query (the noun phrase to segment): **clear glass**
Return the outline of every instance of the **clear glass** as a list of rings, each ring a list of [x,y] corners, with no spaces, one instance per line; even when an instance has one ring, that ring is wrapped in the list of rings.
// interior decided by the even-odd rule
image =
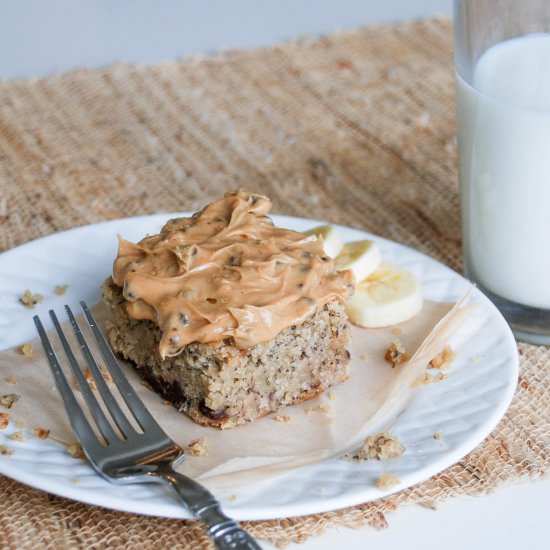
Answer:
[[[519,339],[539,344],[550,345],[550,0],[454,0],[455,46],[457,81],[457,112],[463,245],[465,274],[484,290],[504,314]]]

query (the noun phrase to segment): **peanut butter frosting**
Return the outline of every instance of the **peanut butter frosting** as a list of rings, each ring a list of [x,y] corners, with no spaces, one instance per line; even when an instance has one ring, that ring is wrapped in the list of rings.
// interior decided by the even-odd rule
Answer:
[[[190,342],[209,343],[231,338],[237,347],[246,348],[271,339],[287,327],[301,323],[323,305],[334,300],[343,301],[353,289],[353,277],[350,271],[336,271],[332,259],[324,254],[322,239],[275,226],[267,215],[272,207],[268,197],[237,190],[206,206],[192,216],[168,220],[158,235],[148,236],[135,245],[119,237],[119,251],[113,267],[113,280],[123,291],[129,317],[154,321],[163,332],[159,350],[162,358],[176,355]]]

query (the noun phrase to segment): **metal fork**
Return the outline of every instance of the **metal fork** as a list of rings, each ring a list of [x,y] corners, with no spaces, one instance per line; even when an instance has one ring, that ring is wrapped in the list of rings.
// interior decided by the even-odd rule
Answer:
[[[50,341],[38,316],[33,318],[72,426],[92,467],[103,477],[114,483],[160,482],[171,486],[177,493],[189,511],[206,524],[208,533],[218,550],[261,550],[259,545],[239,525],[224,514],[218,501],[207,489],[195,481],[175,471],[174,466],[184,458],[184,451],[168,437],[146,408],[129,383],[85,302],[80,302],[86,320],[91,330],[109,373],[141,431],[136,430],[122,410],[108,386],[69,306],[65,308],[82,354],[111,420],[107,418],[84,375],[53,310],[48,311],[84,400],[102,438],[97,436],[77,400],[69,384]]]

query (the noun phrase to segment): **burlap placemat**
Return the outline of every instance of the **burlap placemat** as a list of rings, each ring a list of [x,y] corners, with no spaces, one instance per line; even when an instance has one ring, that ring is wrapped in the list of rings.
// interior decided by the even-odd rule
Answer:
[[[459,270],[461,266],[455,142],[454,91],[451,28],[448,19],[366,29],[264,49],[146,67],[118,66],[29,81],[0,83],[0,250],[64,229],[116,217],[194,208],[238,185],[273,197],[276,212],[324,219],[366,229],[417,248]],[[307,517],[246,524],[251,533],[279,544],[303,540],[333,525],[385,527],[385,513],[405,503],[430,504],[454,495],[484,493],[506,483],[540,477],[550,470],[549,349],[521,344],[521,376],[518,390],[508,414],[483,444],[453,467],[426,482],[384,500],[336,512]],[[210,548],[201,527],[195,522],[157,519],[118,513],[57,498],[1,478],[0,541],[1,548],[103,548],[140,547]]]

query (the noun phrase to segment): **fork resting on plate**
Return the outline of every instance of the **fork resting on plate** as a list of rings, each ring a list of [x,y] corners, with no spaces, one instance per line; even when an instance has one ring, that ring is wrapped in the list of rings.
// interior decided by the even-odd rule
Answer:
[[[112,483],[126,483],[158,482],[169,484],[177,493],[189,511],[206,524],[208,533],[218,550],[259,550],[260,546],[238,524],[223,513],[219,502],[206,488],[190,478],[175,471],[174,466],[184,458],[184,451],[168,437],[146,408],[127,380],[106,340],[85,303],[80,302],[86,320],[94,337],[106,368],[140,430],[134,427],[109,388],[70,308],[65,306],[76,339],[109,416],[109,420],[87,381],[54,311],[49,312],[54,326],[70,366],[100,437],[94,431],[65,376],[53,347],[38,316],[33,318],[72,426],[90,463],[97,473]]]

